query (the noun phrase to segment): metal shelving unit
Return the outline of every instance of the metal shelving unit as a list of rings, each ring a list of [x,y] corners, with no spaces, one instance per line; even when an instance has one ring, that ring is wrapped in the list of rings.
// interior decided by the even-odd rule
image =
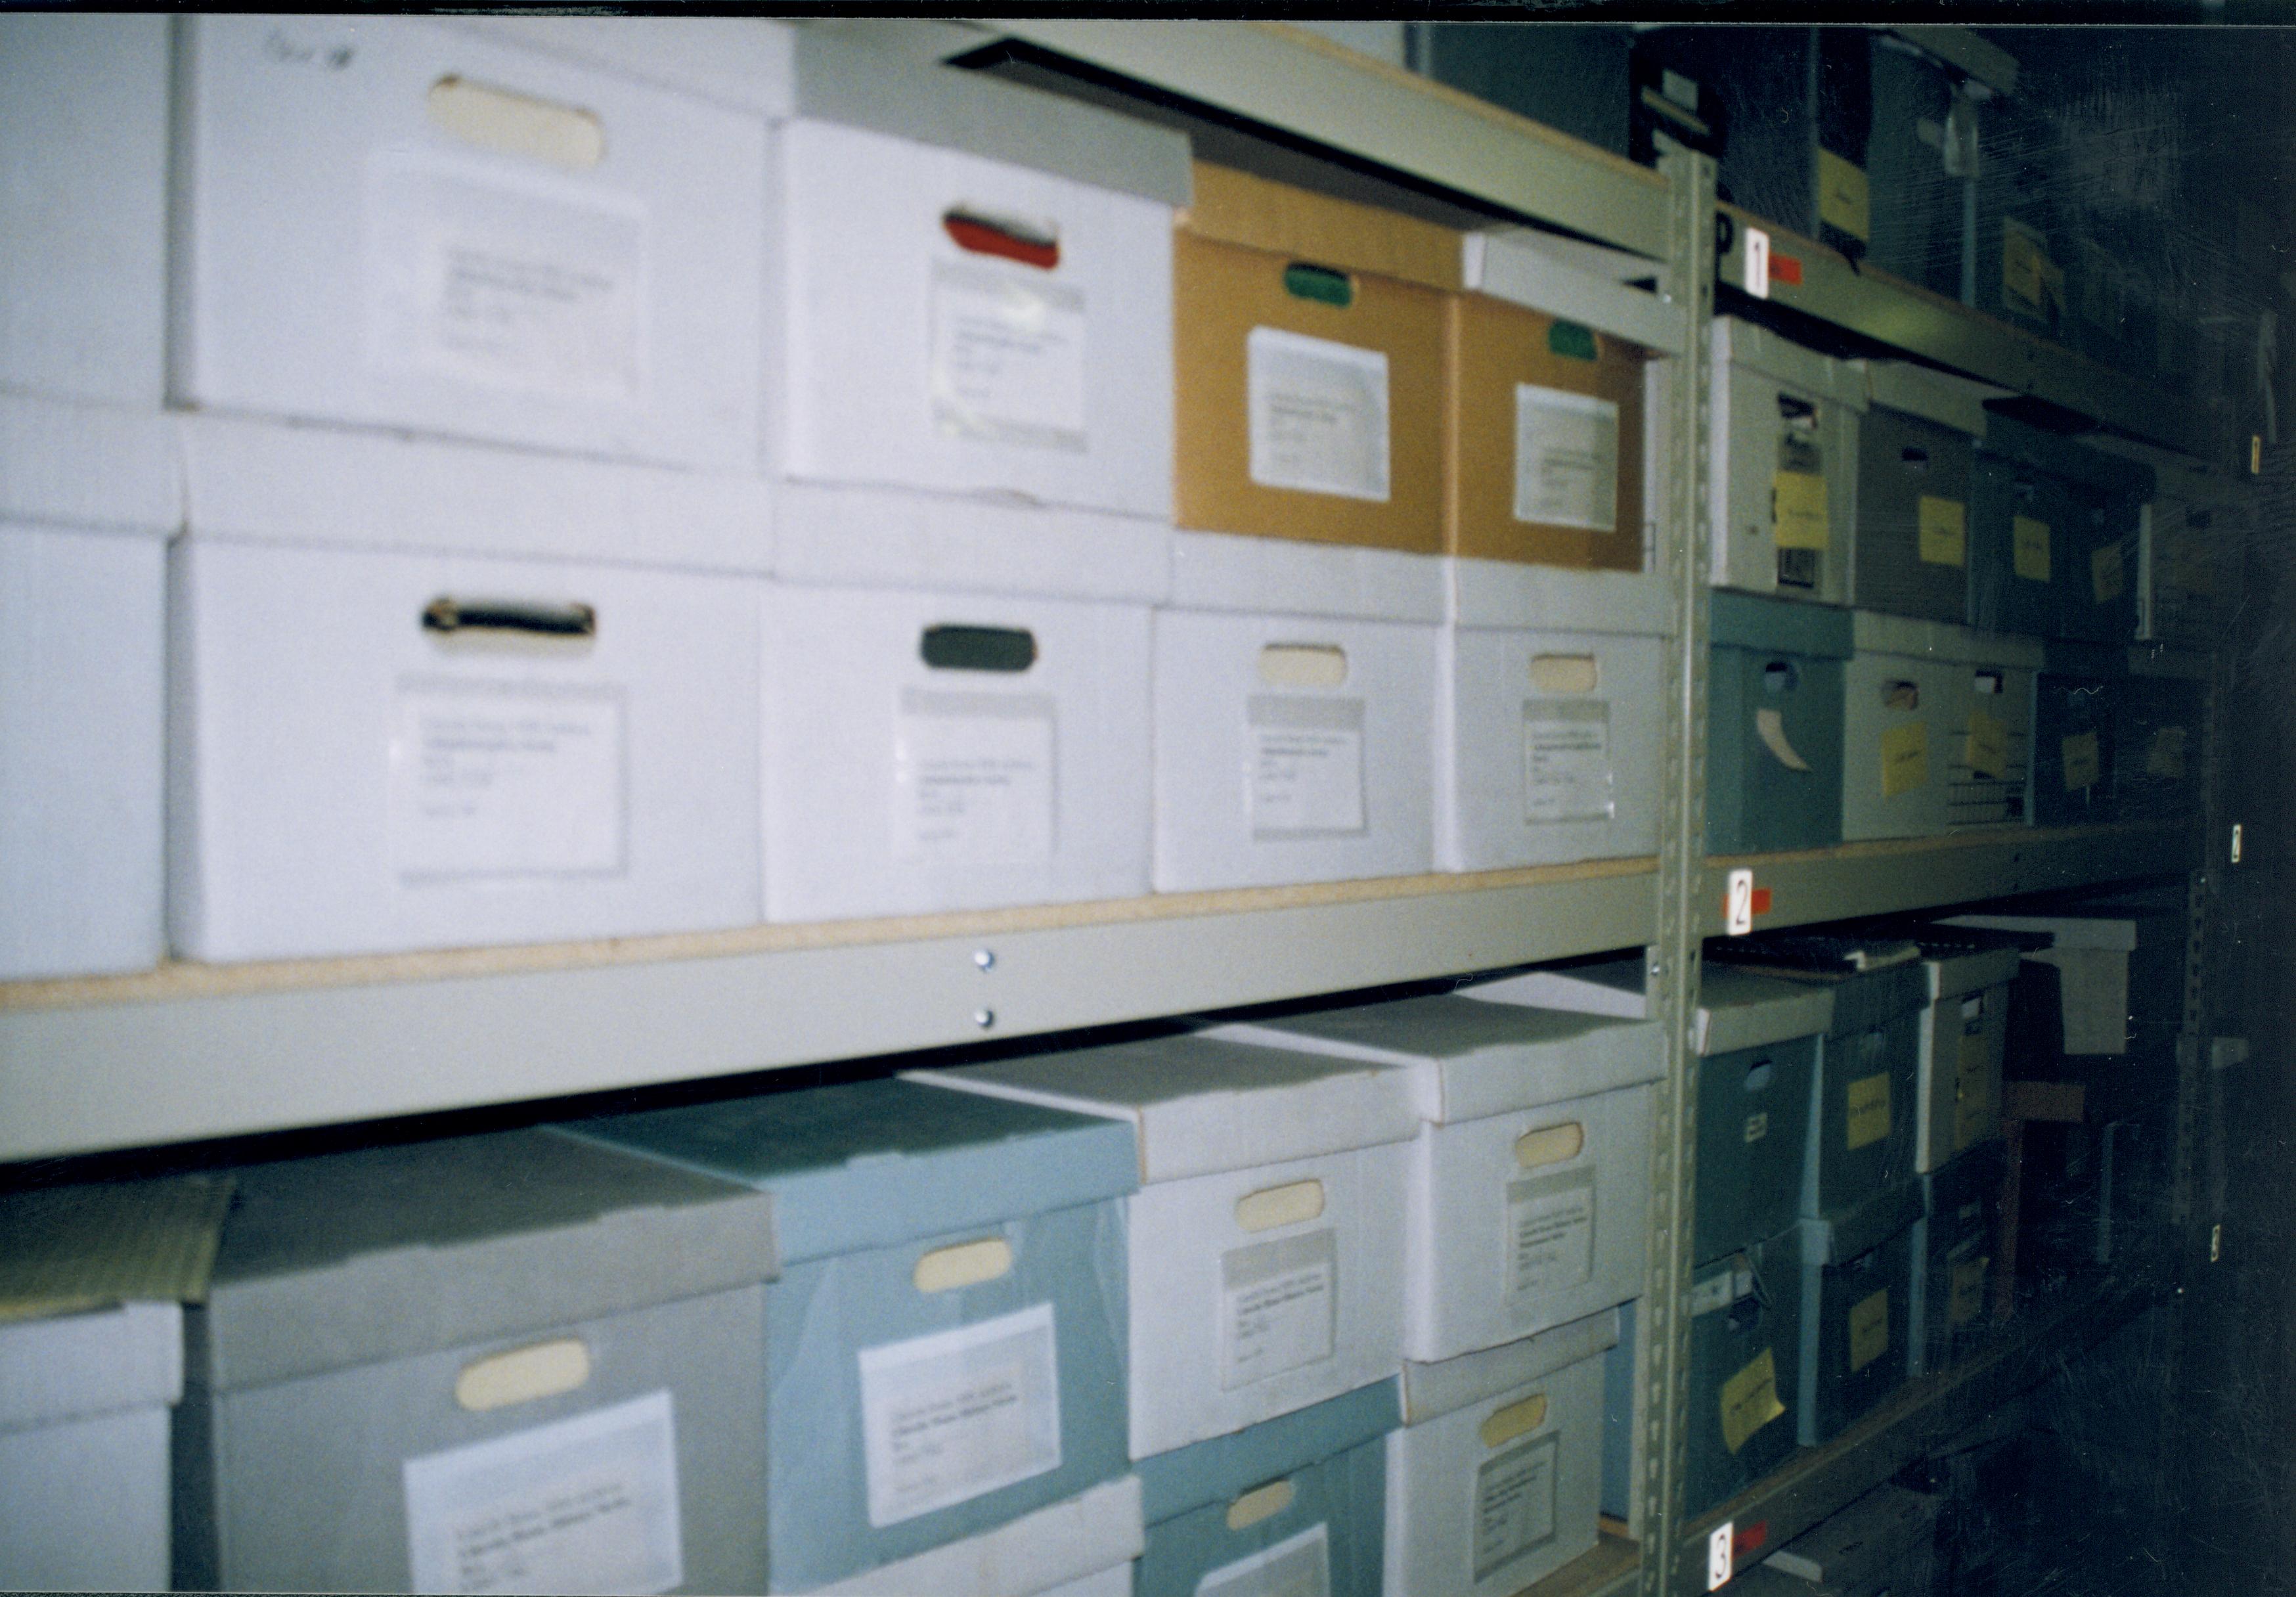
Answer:
[[[0,1161],[18,1161],[549,1098],[1083,1028],[1645,946],[1669,1064],[1656,1120],[1650,1248],[1640,1333],[1636,1542],[1615,1537],[1530,1591],[1538,1597],[1703,1592],[1705,1530],[1723,1519],[1763,1523],[1774,1546],[1845,1503],[2038,1374],[2043,1354],[2096,1338],[2152,1300],[2148,1284],[2100,1286],[2028,1319],[1977,1360],[1915,1384],[1841,1439],[1803,1453],[1733,1504],[1689,1522],[1677,1512],[1687,1428],[1686,1315],[1697,1057],[1687,1038],[1702,939],[1722,933],[1726,874],[1753,870],[1759,927],[1779,927],[2127,880],[2134,873],[2194,872],[2194,1028],[2206,1019],[2197,976],[2205,902],[2199,826],[2014,829],[1736,859],[1702,858],[1708,403],[1702,362],[1678,359],[1665,424],[1670,445],[1659,529],[1673,605],[1660,854],[1653,860],[614,942],[223,967],[175,965],[135,976],[0,985]],[[1653,259],[1694,349],[1718,283],[1742,287],[1742,251],[1717,249],[1717,224],[1766,226],[1715,201],[1712,162],[1679,153],[1654,173],[1465,96],[1279,24],[1046,19],[993,23],[840,22],[913,55],[946,60],[1008,39],[1071,62],[1079,74],[1259,128],[1490,211],[1566,229]],[[1773,249],[1800,261],[1800,283],[1771,277],[1773,302],[2188,455],[2202,445],[2186,415],[2132,380],[1774,228]],[[2179,1171],[2188,1172],[2189,1104],[2180,1117]]]

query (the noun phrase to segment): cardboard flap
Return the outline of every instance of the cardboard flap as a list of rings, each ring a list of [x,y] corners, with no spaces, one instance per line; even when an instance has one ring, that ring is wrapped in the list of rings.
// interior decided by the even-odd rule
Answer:
[[[1400,1424],[1399,1380],[1392,1375],[1374,1384],[1229,1435],[1201,1441],[1140,1461],[1136,1467],[1143,1486],[1144,1519],[1152,1527],[1194,1509],[1224,1501],[1379,1438]]]
[[[1536,1383],[1587,1359],[1600,1356],[1621,1339],[1620,1311],[1611,1309],[1513,1343],[1434,1363],[1404,1362],[1401,1383],[1403,1424],[1413,1425]]]
[[[205,1297],[234,1182],[228,1174],[195,1174],[135,1181],[92,1183],[23,1190],[0,1197],[0,1322],[86,1311],[132,1302],[195,1303]]]
[[[235,1388],[545,1329],[692,1296],[759,1283],[777,1274],[771,1198],[742,1187],[542,1128],[340,1153],[250,1166],[240,1171],[210,1284],[203,1330],[211,1362],[201,1378],[218,1389]]]
[[[1224,1026],[1206,1034],[1404,1067],[1411,1077],[1416,1112],[1426,1121],[1447,1123],[1538,1107],[1656,1079],[1662,1074],[1660,1039],[1656,1025],[1440,994],[1294,1015],[1273,1021]]]
[[[1463,287],[1460,235],[1450,229],[1395,212],[1313,193],[1230,169],[1201,162],[1194,164],[1193,196],[1178,224],[1198,237],[1256,250],[1337,270],[1377,275],[1451,292]]]
[[[1333,1057],[1248,1043],[1197,1033],[913,1074],[904,1079],[1131,1122],[1138,1130],[1140,1181],[1146,1183],[1277,1164],[1409,1140],[1419,1128],[1409,1076],[1399,1069]]]
[[[1905,1182],[1870,1196],[1847,1215],[1834,1220],[1804,1218],[1798,1222],[1801,1262],[1808,1267],[1849,1263],[1886,1242],[1923,1217],[1923,1192],[1917,1183]]]
[[[1801,984],[1726,966],[1702,965],[1695,1033],[1700,1054],[1711,1056],[1775,1044],[1792,1039],[1826,1034],[1833,1023],[1833,992],[1829,987]]]
[[[2101,915],[2053,916],[1972,914],[1946,918],[1943,924],[2010,931],[2050,934],[2054,948],[2134,951],[2139,944],[2140,927],[2153,920],[2161,923],[2160,930],[2174,930],[2175,916],[2121,917]]]
[[[955,1097],[909,1080],[878,1080],[594,1120],[566,1129],[602,1143],[774,1194],[775,1230],[783,1264],[900,1244],[1115,1197],[1134,1190],[1136,1166],[1132,1128],[1095,1115],[977,1097]]]

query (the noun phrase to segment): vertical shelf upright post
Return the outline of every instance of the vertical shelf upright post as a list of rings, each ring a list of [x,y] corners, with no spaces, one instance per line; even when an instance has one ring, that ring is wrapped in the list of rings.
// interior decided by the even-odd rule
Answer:
[[[1706,339],[1715,283],[1715,165],[1707,156],[1679,150],[1663,156],[1660,169],[1667,178],[1669,281],[1688,320],[1689,337],[1673,374],[1666,412],[1664,495],[1658,547],[1669,583],[1671,623],[1659,829],[1657,932],[1647,975],[1653,1015],[1662,1027],[1667,1068],[1654,1117],[1652,1183],[1644,1297],[1638,1494],[1643,1551],[1639,1585],[1645,1597],[1662,1597],[1673,1569],[1686,1465],[1688,1295],[1693,1267],[1691,1212],[1694,1156],[1697,1054],[1692,1040],[1702,913],[1707,676],[1708,440],[1710,416]]]

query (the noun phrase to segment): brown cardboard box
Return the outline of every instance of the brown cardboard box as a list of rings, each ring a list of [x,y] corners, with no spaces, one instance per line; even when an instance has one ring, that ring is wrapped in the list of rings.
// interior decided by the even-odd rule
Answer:
[[[1644,351],[1618,339],[1481,294],[1464,293],[1451,300],[1447,316],[1450,386],[1447,413],[1446,549],[1457,556],[1636,572],[1643,564],[1642,457]],[[1517,519],[1517,388],[1519,384],[1587,396],[1618,407],[1612,531]]]
[[[1442,546],[1445,295],[1460,286],[1458,235],[1429,223],[1200,163],[1195,169],[1194,201],[1175,233],[1176,521],[1181,528],[1437,554]],[[1341,449],[1350,422],[1372,422],[1373,410],[1346,404],[1304,416],[1301,445],[1287,453],[1272,436],[1265,441],[1271,460],[1335,462],[1355,491],[1277,486],[1253,478],[1250,350],[1257,333],[1266,345],[1299,336],[1332,345],[1341,375],[1351,350],[1374,393],[1372,352],[1385,358],[1384,478],[1375,466],[1379,441],[1357,435],[1357,449]],[[1337,482],[1319,465],[1300,474]]]

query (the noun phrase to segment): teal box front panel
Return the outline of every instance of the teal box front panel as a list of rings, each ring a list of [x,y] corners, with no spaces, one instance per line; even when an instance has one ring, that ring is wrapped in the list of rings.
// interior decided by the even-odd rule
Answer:
[[[2068,568],[2062,525],[2068,525],[2068,508],[2059,481],[2005,457],[1980,450],[1974,465],[1969,527],[1968,624],[1980,630],[2045,638],[2060,634],[2059,574]],[[2048,577],[2019,573],[2014,564],[2015,523],[2019,517],[2050,527]]]
[[[1694,1272],[1688,1368],[1690,1410],[1684,1511],[1693,1516],[1738,1493],[1780,1465],[1797,1447],[1802,1283],[1797,1233],[1792,1229],[1754,1248],[1711,1263]]]
[[[1969,610],[1967,528],[1976,449],[1967,433],[1917,417],[1876,407],[1861,417],[1853,595],[1860,609],[1963,624]],[[1921,510],[1924,497],[1962,506],[1965,537],[1958,563],[1922,559]]]
[[[1127,1261],[1121,1200],[1110,1199],[884,1247],[791,1265],[768,1291],[767,1319],[768,1515],[772,1591],[800,1592],[999,1526],[1127,1472]],[[930,1253],[985,1240],[1010,1248],[1011,1268],[993,1279],[932,1292],[919,1289],[918,1263]],[[933,1427],[995,1461],[988,1474],[947,1471],[911,1438]],[[1021,1424],[980,1421],[971,1438],[956,1433],[984,1395],[1028,1416]]]
[[[1877,1246],[1839,1264],[1805,1263],[1800,1269],[1803,1313],[1800,1338],[1799,1436],[1804,1445],[1816,1445],[1841,1433],[1902,1387],[1906,1378],[1910,1300],[1908,1276],[1912,1233],[1910,1225]]]
[[[1996,1249],[2005,1152],[1998,1141],[1973,1147],[1938,1170],[1919,1176],[1924,1213],[1913,1227],[1909,1250],[1909,1323],[1915,1329],[1909,1347],[1909,1373],[1915,1376],[1948,1369],[1984,1343],[1994,1322],[1991,1312],[1991,1264]]]
[[[1912,1179],[1915,1164],[1919,1076],[1921,998],[1914,1008],[1893,1015],[1865,1017],[1871,1023],[1841,1029],[1837,1010],[1837,1029],[1822,1045],[1807,1146],[1801,1213],[1804,1218],[1841,1219],[1879,1193]]]
[[[1842,658],[1849,653],[1849,613],[1798,603],[1717,592],[1710,597],[1714,623],[1710,662],[1706,844],[1710,855],[1824,847],[1840,842],[1844,705]]]
[[[1804,1184],[1813,1091],[1818,1071],[1820,1039],[1811,1035],[1699,1059],[1697,1174],[1694,1210],[1694,1255],[1704,1260],[1742,1249],[1791,1227],[1797,1217]]]
[[[1386,1476],[1384,1436],[1373,1438],[1279,1478],[1289,1488],[1288,1501],[1263,1518],[1230,1528],[1231,1498],[1205,1503],[1147,1527],[1144,1552],[1134,1568],[1134,1597],[1190,1597],[1210,1586],[1252,1593],[1316,1593],[1322,1597],[1380,1597],[1383,1578]]]

